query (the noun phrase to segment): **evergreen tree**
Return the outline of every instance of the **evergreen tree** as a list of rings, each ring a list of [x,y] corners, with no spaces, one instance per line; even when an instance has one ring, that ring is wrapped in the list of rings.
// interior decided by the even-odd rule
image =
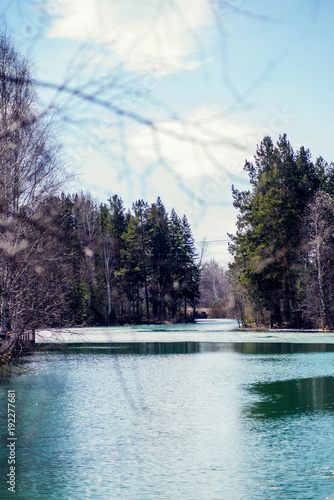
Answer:
[[[270,313],[271,324],[280,325],[284,322],[296,326],[300,325],[300,309],[298,305],[299,278],[298,250],[300,242],[303,211],[319,185],[320,180],[317,169],[311,161],[309,151],[302,148],[295,154],[286,136],[282,135],[274,147],[271,138],[266,137],[257,149],[254,163],[246,162],[245,169],[249,174],[252,190],[240,192],[232,187],[234,206],[240,210],[237,223],[237,234],[233,237],[230,249],[235,259],[230,269],[232,274],[238,274],[240,282],[257,308],[264,309]]]
[[[168,215],[159,196],[157,200],[151,207],[148,215],[149,233],[149,243],[150,259],[149,264],[152,284],[151,289],[151,294],[153,310],[153,316],[158,317],[160,321],[165,312],[168,298],[168,292],[170,288],[171,280],[168,257],[170,253],[170,245],[169,230]]]
[[[135,216],[137,220],[137,233],[139,237],[140,241],[140,265],[142,280],[144,285],[146,313],[146,317],[148,320],[150,316],[149,305],[148,289],[149,283],[149,271],[148,264],[150,256],[149,253],[149,243],[148,239],[149,223],[148,216],[149,218],[149,205],[142,200],[139,200],[133,204],[133,209]]]
[[[130,216],[126,231],[122,236],[124,247],[121,251],[122,260],[121,261],[121,269],[117,274],[121,279],[122,285],[127,295],[129,302],[132,303],[132,316],[139,318],[139,305],[141,301],[140,292],[143,286],[145,286],[146,313],[149,318],[149,310],[147,286],[147,278],[146,261],[147,257],[146,253],[145,212],[149,207],[141,200],[132,205],[136,215]]]
[[[114,195],[108,199],[109,205],[109,213],[108,232],[112,240],[113,250],[113,255],[114,261],[113,266],[115,271],[119,271],[121,264],[121,250],[124,248],[123,243],[122,234],[126,231],[127,225],[128,217],[125,213],[124,203],[118,195]]]
[[[184,214],[181,224],[183,234],[181,251],[182,259],[182,271],[183,277],[181,285],[181,292],[184,299],[184,312],[185,320],[187,320],[187,303],[188,301],[193,309],[193,313],[195,316],[195,309],[200,297],[200,268],[196,263],[197,257],[197,253],[195,248],[195,244],[190,225],[185,215]]]
[[[184,275],[185,256],[184,241],[184,236],[181,221],[174,209],[172,209],[169,220],[170,248],[169,256],[171,277],[171,288],[170,292],[171,302],[171,311],[172,317],[176,318],[178,314],[179,304],[182,299],[182,286]]]

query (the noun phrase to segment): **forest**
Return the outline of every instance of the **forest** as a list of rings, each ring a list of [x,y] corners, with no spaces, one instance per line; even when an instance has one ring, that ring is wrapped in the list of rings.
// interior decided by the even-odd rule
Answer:
[[[108,203],[98,205],[94,203],[89,195],[63,195],[45,201],[46,216],[51,212],[56,215],[53,219],[53,231],[57,235],[54,251],[56,255],[50,277],[54,283],[59,283],[59,290],[52,292],[62,299],[62,307],[55,313],[53,326],[62,326],[67,323],[78,325],[107,325],[132,322],[173,320],[180,322],[192,319],[199,297],[199,280],[200,274],[193,236],[186,216],[180,218],[173,209],[169,216],[160,198],[151,205],[140,199],[132,204],[132,211],[126,210],[120,197],[116,194],[109,198]]]
[[[285,135],[281,135],[275,145],[270,137],[265,137],[258,147],[253,162],[246,161],[244,168],[249,176],[251,190],[240,191],[232,187],[234,206],[238,211],[236,235],[231,235],[230,251],[234,259],[229,268],[230,291],[233,295],[236,314],[242,324],[268,325],[276,327],[333,329],[334,311],[334,163],[328,164],[321,156],[313,163],[310,151],[302,146],[296,153]]]
[[[173,209],[169,216],[160,198],[151,205],[141,200],[134,202],[131,210],[126,210],[120,197],[116,195],[110,197],[107,204],[93,202],[89,194],[63,194],[44,197],[33,207],[20,206],[2,237],[12,239],[12,246],[2,249],[2,319],[3,331],[22,331],[26,328],[59,327],[78,325],[109,325],[148,321],[159,322],[168,320],[181,322],[193,320],[199,297],[199,284],[200,272],[193,237],[186,215],[181,220]]]
[[[29,62],[18,53],[6,32],[1,32],[0,40],[0,289],[1,336],[13,331],[17,335],[29,328],[119,324],[168,321],[179,322],[195,320],[197,306],[211,308],[211,316],[237,318],[240,325],[255,325],[292,328],[334,328],[334,165],[319,157],[313,163],[310,151],[302,146],[296,153],[285,135],[280,136],[276,144],[268,136],[258,145],[253,162],[246,161],[245,168],[249,176],[250,189],[242,192],[232,186],[234,206],[238,211],[236,235],[230,235],[231,242],[229,247],[233,260],[225,270],[215,262],[200,262],[189,222],[185,216],[181,217],[173,210],[168,214],[160,197],[152,204],[137,199],[129,210],[117,194],[112,194],[106,203],[96,203],[88,193],[68,194],[64,191],[68,174],[54,130],[54,116],[38,111],[38,89],[32,77]]]
[[[187,321],[193,319],[199,296],[199,269],[193,236],[187,218],[178,216],[173,209],[168,215],[160,197],[150,205],[142,200],[134,202],[131,210],[126,209],[118,194],[112,194],[107,203],[95,203],[89,194],[67,194],[63,192],[68,178],[67,169],[57,139],[54,114],[39,111],[37,86],[32,77],[29,62],[19,54],[7,33],[3,31],[0,35],[0,232],[0,293],[1,337],[11,332],[17,335],[26,330],[42,327],[61,327],[77,325],[106,325],[145,321]]]

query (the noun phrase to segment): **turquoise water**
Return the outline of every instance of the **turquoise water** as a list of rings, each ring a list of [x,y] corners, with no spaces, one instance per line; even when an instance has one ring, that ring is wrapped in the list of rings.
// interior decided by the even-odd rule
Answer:
[[[235,342],[182,341],[182,327],[171,327],[173,342],[161,342],[155,332],[146,327],[145,341],[110,342],[107,337],[95,343],[84,341],[56,346],[57,350],[42,350],[27,357],[18,373],[1,377],[0,434],[1,449],[0,464],[0,498],[76,500],[94,499],[159,500],[211,500],[334,499],[334,343],[302,342],[302,333],[298,342],[287,342],[286,336],[267,332],[267,340],[258,342],[255,334],[251,332],[247,342],[239,342],[238,332],[234,332]],[[15,389],[16,433],[16,494],[7,491],[6,475],[9,471],[7,441],[7,392]],[[223,335],[229,334],[233,324],[215,321],[215,329],[221,327]],[[201,336],[213,326],[211,322],[203,322],[195,327]]]

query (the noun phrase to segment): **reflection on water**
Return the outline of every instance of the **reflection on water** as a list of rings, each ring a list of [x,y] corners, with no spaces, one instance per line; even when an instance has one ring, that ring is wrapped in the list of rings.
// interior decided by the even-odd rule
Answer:
[[[200,343],[192,342],[171,342],[167,343],[159,342],[147,342],[143,343],[133,342],[116,342],[112,343],[82,343],[60,344],[39,344],[38,349],[40,351],[50,351],[86,354],[101,354],[124,355],[158,355],[181,354],[190,354],[200,352]]]
[[[316,412],[317,411],[328,411],[334,414],[334,377],[318,377],[312,378],[261,383],[254,384],[250,390],[251,393],[262,398],[261,400],[254,403],[247,410],[247,415],[256,418],[266,419],[271,418],[275,419],[291,415]]]
[[[300,343],[280,343],[282,342],[272,343],[248,342],[246,343],[234,344],[234,348],[235,352],[240,352],[246,354],[292,354],[301,353],[324,352],[334,352],[334,344],[316,343],[312,344]]]
[[[129,355],[127,354],[150,355],[189,354],[204,352],[223,352],[227,351],[245,354],[290,354],[320,352],[334,352],[334,344],[310,344],[270,343],[261,343],[243,342],[237,343],[223,342],[131,342],[87,343],[81,342],[79,343],[70,343],[54,344],[50,343],[37,345],[38,351],[50,351],[87,354],[112,354]]]

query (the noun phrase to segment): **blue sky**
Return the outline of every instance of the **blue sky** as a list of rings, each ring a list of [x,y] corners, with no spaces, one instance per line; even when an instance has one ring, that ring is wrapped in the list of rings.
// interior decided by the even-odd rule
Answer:
[[[247,176],[243,171],[244,160],[252,158],[257,144],[267,134],[276,141],[279,134],[286,132],[295,151],[302,145],[309,148],[314,159],[321,154],[329,162],[334,160],[334,148],[331,136],[334,44],[333,26],[334,6],[332,0],[232,0],[228,2],[200,0],[159,1],[155,0],[42,0],[13,0],[0,8],[1,18],[22,50],[34,61],[36,79],[61,85],[65,80],[70,87],[80,86],[88,95],[98,91],[97,97],[111,105],[107,108],[41,89],[41,105],[55,104],[60,108],[66,123],[61,128],[61,137],[69,157],[79,175],[76,184],[69,189],[90,191],[97,200],[104,202],[114,193],[120,194],[127,206],[140,197],[152,203],[160,194],[169,212],[173,206],[180,215],[187,213],[197,242],[206,238],[209,242],[207,258],[214,257],[224,266],[228,261],[227,233],[233,233],[236,214],[232,206],[231,183],[244,190],[249,186]],[[154,130],[132,117],[139,116],[154,121],[157,126]],[[113,105],[132,114],[129,119],[116,113]]]

